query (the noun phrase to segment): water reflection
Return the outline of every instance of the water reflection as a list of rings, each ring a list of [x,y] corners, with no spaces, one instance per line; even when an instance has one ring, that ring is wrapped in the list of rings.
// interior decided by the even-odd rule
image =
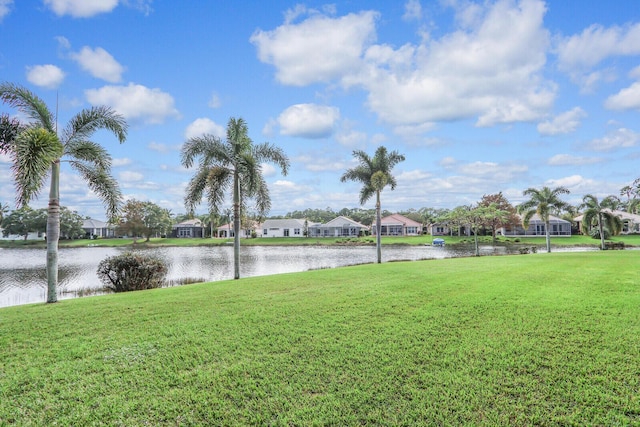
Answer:
[[[376,258],[375,246],[282,246],[278,247],[262,246],[241,246],[241,277],[259,276],[367,263],[373,263]],[[46,301],[46,249],[14,249],[0,248],[0,307]],[[212,247],[167,247],[138,250],[163,259],[168,265],[168,281],[178,282],[190,278],[197,281],[217,281],[233,278],[233,246],[217,246]],[[92,247],[88,248],[61,248],[59,252],[59,299],[71,298],[88,293],[99,293],[102,286],[96,274],[98,263],[104,258],[122,253],[130,249]],[[474,255],[473,245],[445,247],[417,246],[385,246],[382,252],[383,262],[405,260],[439,259]],[[482,255],[499,255],[518,252],[517,248],[483,245],[479,247]]]

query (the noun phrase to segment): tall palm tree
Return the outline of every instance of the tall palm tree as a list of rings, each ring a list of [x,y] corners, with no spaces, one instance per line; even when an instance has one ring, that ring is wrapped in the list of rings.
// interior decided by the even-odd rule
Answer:
[[[210,212],[218,212],[230,188],[232,193],[234,232],[234,279],[240,279],[240,227],[241,213],[245,206],[247,199],[255,199],[257,212],[262,216],[270,209],[271,203],[268,189],[262,173],[262,162],[272,162],[281,168],[283,175],[287,174],[289,166],[288,158],[281,149],[269,143],[254,145],[248,134],[247,123],[241,118],[230,118],[227,128],[225,141],[209,134],[189,139],[182,148],[181,160],[184,167],[189,168],[193,166],[195,161],[199,160],[198,168],[188,185],[185,200],[187,210],[192,211],[205,195],[208,202]]]
[[[562,186],[551,189],[545,186],[541,189],[529,188],[522,192],[524,196],[529,196],[529,200],[527,200],[517,207],[518,213],[524,216],[522,218],[524,228],[527,229],[530,221],[536,213],[545,224],[546,244],[547,252],[551,252],[550,235],[550,222],[549,217],[552,212],[561,210],[566,208],[568,204],[560,199],[559,195],[566,194],[570,194],[569,190]]]
[[[105,205],[109,218],[115,218],[121,198],[121,193],[117,183],[110,173],[111,158],[105,148],[89,140],[95,132],[102,129],[112,132],[121,143],[125,141],[127,132],[127,124],[124,118],[108,107],[102,106],[82,110],[71,119],[59,136],[54,116],[43,101],[30,91],[20,86],[3,82],[0,86],[0,99],[10,106],[17,109],[28,118],[29,124],[19,133],[10,151],[13,158],[13,170],[17,191],[17,206],[24,206],[41,190],[47,177],[50,176],[50,182],[47,225],[47,303],[57,302],[58,262],[58,244],[60,233],[60,207],[59,182],[61,161],[66,161],[87,182],[89,187],[101,198]]]
[[[384,146],[379,146],[376,151],[372,159],[368,154],[361,150],[357,150],[353,151],[353,155],[359,164],[355,167],[347,170],[341,177],[341,182],[351,181],[360,182],[363,186],[360,192],[360,204],[364,205],[375,193],[376,197],[376,231],[377,263],[381,263],[381,210],[380,193],[388,184],[393,191],[397,184],[395,178],[391,173],[394,166],[400,162],[405,160],[405,156],[395,151],[388,153]]]
[[[583,232],[588,233],[591,227],[594,223],[598,227],[601,243],[601,249],[605,250],[605,238],[604,231],[606,227],[612,235],[618,234],[622,228],[622,220],[612,212],[612,208],[615,207],[617,199],[613,196],[605,197],[600,203],[594,195],[588,194],[583,197],[583,202],[580,208],[585,208],[582,224]]]

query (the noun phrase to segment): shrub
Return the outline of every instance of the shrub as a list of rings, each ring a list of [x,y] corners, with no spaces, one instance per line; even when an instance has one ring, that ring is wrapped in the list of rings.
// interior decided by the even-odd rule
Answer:
[[[600,239],[600,233],[598,228],[595,227],[590,230],[590,236],[595,239]],[[609,230],[605,229],[603,231],[605,241],[606,239],[607,241],[610,237],[610,233]]]
[[[163,261],[156,258],[137,253],[128,252],[126,253],[106,258],[100,262],[97,271],[98,277],[105,286],[105,288],[116,292],[122,292],[157,288],[163,285],[166,278],[167,268]]]

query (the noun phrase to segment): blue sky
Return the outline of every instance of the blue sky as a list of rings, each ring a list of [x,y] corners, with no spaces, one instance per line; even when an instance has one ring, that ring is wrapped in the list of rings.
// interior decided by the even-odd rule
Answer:
[[[279,1],[259,2],[116,0],[0,0],[0,80],[24,85],[44,99],[53,110],[58,98],[59,122],[63,126],[74,113],[92,105],[109,105],[125,116],[130,124],[128,139],[121,146],[111,134],[99,133],[94,137],[112,153],[114,176],[119,180],[125,197],[152,201],[177,213],[184,212],[184,189],[193,172],[180,166],[180,147],[187,138],[207,132],[222,137],[229,117],[244,117],[254,143],[269,141],[284,149],[292,163],[287,177],[267,164],[264,168],[272,199],[272,216],[309,208],[358,207],[359,184],[339,182],[343,172],[354,165],[352,153],[357,148],[372,154],[380,144],[407,156],[393,171],[399,185],[382,193],[383,208],[393,211],[423,207],[448,208],[477,202],[483,195],[501,192],[514,204],[521,202],[524,188],[565,185],[572,193],[565,199],[577,205],[585,194],[610,195],[640,176],[640,3],[635,1],[519,0],[345,1],[336,3]],[[79,178],[63,168],[60,202],[84,215],[105,219],[102,205]],[[15,205],[8,157],[0,157],[0,201]],[[32,206],[46,205],[46,189]],[[0,112],[16,113],[1,104]],[[372,199],[363,208],[374,207]]]

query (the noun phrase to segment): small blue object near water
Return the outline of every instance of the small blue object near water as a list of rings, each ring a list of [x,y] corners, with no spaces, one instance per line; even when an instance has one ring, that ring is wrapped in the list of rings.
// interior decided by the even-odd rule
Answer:
[[[445,243],[444,239],[440,238],[435,238],[434,240],[433,238],[432,245],[434,246],[438,246],[442,247],[446,244]]]

